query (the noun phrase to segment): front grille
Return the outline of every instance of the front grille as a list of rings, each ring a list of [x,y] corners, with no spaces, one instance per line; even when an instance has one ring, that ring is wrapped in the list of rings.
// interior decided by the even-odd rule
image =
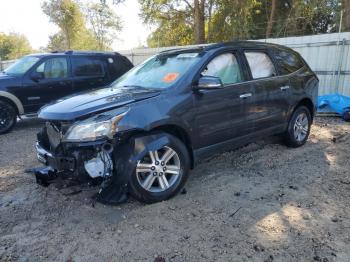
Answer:
[[[53,149],[57,148],[61,142],[62,136],[60,129],[55,125],[53,123],[47,122],[46,124],[46,128],[47,134],[50,144]]]

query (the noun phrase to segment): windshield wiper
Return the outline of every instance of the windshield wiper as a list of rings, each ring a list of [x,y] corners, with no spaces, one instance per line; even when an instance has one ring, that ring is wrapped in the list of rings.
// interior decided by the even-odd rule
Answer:
[[[144,90],[151,91],[159,91],[159,88],[146,87],[137,85],[125,85],[121,87],[131,88],[129,87],[131,87]]]
[[[121,87],[133,87],[142,89],[146,89],[148,88],[138,85],[125,85]]]

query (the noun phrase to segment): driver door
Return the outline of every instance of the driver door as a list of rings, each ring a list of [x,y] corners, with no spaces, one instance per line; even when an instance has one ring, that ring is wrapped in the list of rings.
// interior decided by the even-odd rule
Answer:
[[[224,85],[223,88],[208,90],[200,90],[195,94],[194,103],[196,110],[195,124],[198,137],[198,143],[197,148],[204,148],[216,144],[227,141],[244,134],[247,127],[246,114],[246,104],[250,102],[249,96],[246,100],[242,95],[251,93],[249,85],[244,83],[244,77],[240,61],[240,57],[237,52],[227,52],[219,54],[210,61],[200,75],[219,77]]]
[[[23,81],[23,88],[26,92],[26,96],[25,111],[28,112],[36,112],[43,106],[55,100],[63,97],[68,95],[72,93],[72,82],[70,76],[70,69],[69,60],[65,57],[52,57],[45,60],[30,71]]]

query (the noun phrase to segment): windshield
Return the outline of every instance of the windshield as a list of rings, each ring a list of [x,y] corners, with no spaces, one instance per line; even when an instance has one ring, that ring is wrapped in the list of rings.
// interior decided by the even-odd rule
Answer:
[[[9,75],[22,75],[27,72],[27,70],[31,68],[39,59],[38,57],[31,56],[27,56],[18,60],[13,64],[7,68],[4,72]]]
[[[190,68],[198,61],[200,60],[200,53],[182,53],[180,54],[162,55],[158,55],[151,58],[128,72],[121,77],[112,84],[113,87],[122,87],[131,86],[145,88],[152,88],[162,89],[167,88],[177,82],[187,71]]]

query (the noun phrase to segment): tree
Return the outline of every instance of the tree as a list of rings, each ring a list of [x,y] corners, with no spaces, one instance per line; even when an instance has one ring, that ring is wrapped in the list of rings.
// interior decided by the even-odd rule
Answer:
[[[204,11],[205,5],[206,0],[194,0],[194,4],[192,8],[191,6],[194,16],[194,26],[195,38],[195,42],[196,44],[200,44],[205,43],[205,9]]]
[[[27,38],[23,35],[15,33],[6,34],[2,33],[0,33],[0,59],[3,60],[10,60],[15,59],[33,52],[33,50]]]
[[[344,28],[346,31],[350,31],[350,0],[344,0]]]
[[[241,1],[237,0],[233,1],[231,0],[221,0],[214,3],[213,12],[210,19],[208,17],[208,42],[212,42],[229,41],[235,39],[243,39],[254,38],[254,27],[253,14],[255,14],[259,8],[260,4],[254,0]]]
[[[271,9],[269,19],[267,25],[266,34],[266,38],[269,38],[271,34],[274,20],[275,18],[277,2],[277,0],[272,0],[271,3]]]
[[[207,4],[210,0],[195,0],[191,1],[187,0],[139,0],[141,7],[142,12],[141,16],[144,20],[145,23],[147,23],[159,26],[168,26],[171,19],[174,24],[176,20],[180,24],[188,26],[192,30],[194,42],[197,44],[205,43],[205,16]],[[190,38],[187,35],[186,38]]]
[[[85,11],[87,18],[89,24],[91,28],[95,38],[97,42],[98,48],[100,50],[105,50],[110,49],[112,43],[114,38],[117,38],[117,33],[122,29],[121,23],[119,18],[107,4],[103,3],[97,3],[88,5]]]
[[[187,24],[180,20],[164,20],[156,30],[148,37],[147,42],[149,47],[171,46],[180,45],[180,46],[185,45],[193,44],[194,41],[192,28],[187,25]]]
[[[89,49],[96,49],[98,46],[97,42],[94,38],[93,33],[86,27],[86,23],[83,15],[77,3],[72,0],[50,0],[43,3],[42,6],[43,11],[50,19],[50,21],[57,25],[61,29],[58,33],[50,37],[50,42],[48,46],[50,49],[54,47],[60,47],[60,49],[80,49],[84,50]]]
[[[153,46],[160,45],[170,45],[226,41],[234,39],[260,39],[268,37],[277,37],[302,35],[334,32],[339,24],[339,9],[338,5],[341,0],[250,0],[243,1],[238,0],[139,0],[141,5],[142,17],[146,23],[156,26],[156,29],[150,37],[148,42]],[[349,5],[350,0],[343,0]]]
[[[287,29],[285,27],[285,35],[304,35],[326,33],[335,32],[339,24],[340,5],[339,7],[340,0],[310,0],[306,2],[303,0],[294,0],[292,8],[293,8],[291,17],[294,21],[290,22]]]

